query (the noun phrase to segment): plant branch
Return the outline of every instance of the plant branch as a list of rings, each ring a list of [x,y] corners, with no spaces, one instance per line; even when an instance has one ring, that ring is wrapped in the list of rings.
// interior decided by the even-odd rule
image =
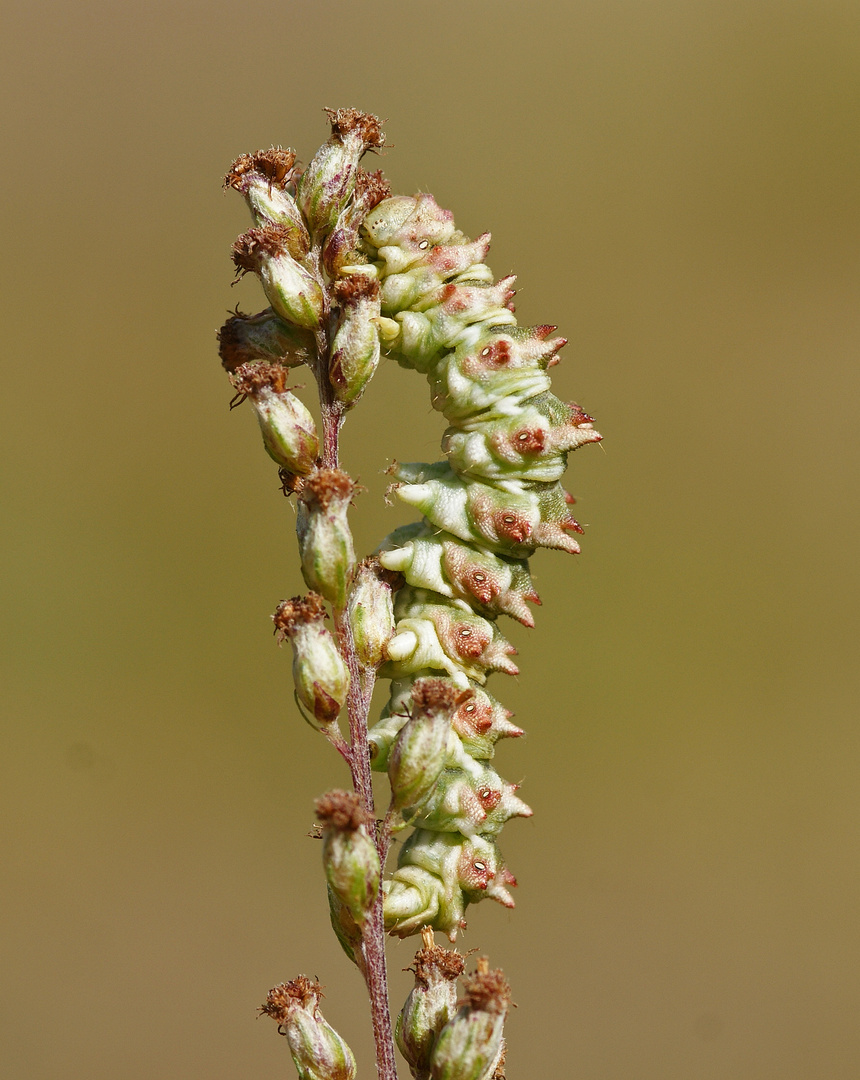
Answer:
[[[369,815],[375,818],[375,811],[367,734],[370,703],[376,674],[362,664],[357,656],[350,621],[344,610],[334,610],[335,636],[342,656],[350,673],[350,686],[347,703],[350,732],[350,766],[354,788]],[[363,973],[369,993],[379,1080],[397,1080],[387,981],[382,889],[367,919],[362,933]],[[323,467],[333,469],[339,468],[339,433],[344,417],[343,406],[334,398],[326,369],[329,341],[322,330],[317,336],[318,360],[316,374],[319,391],[323,431]],[[382,833],[376,840],[382,866],[388,846]]]

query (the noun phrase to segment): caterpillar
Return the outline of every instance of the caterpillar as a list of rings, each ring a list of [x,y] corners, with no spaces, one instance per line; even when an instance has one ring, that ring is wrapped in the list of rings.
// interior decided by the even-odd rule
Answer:
[[[400,813],[415,830],[400,850],[396,870],[383,885],[386,930],[403,938],[429,925],[456,940],[468,906],[488,896],[508,907],[515,905],[509,887],[517,884],[498,850],[497,835],[507,820],[533,813],[491,764],[497,741],[524,733],[484,687],[491,672],[517,673],[512,646],[497,627],[502,614],[530,627],[535,623],[528,604],[539,604],[527,561],[540,547],[578,553],[581,528],[569,509],[573,500],[560,483],[571,451],[602,438],[586,411],[551,394],[549,372],[566,341],[549,325],[519,327],[513,310],[513,276],[496,281],[485,262],[491,235],[468,239],[430,194],[383,198],[362,220],[358,250],[367,261],[348,270],[375,276],[379,286],[379,335],[388,356],[427,377],[432,406],[446,418],[442,462],[398,464],[391,468],[393,494],[422,513],[422,521],[394,530],[376,553],[383,568],[401,573],[405,582],[395,596],[395,628],[380,675],[391,680],[390,700],[369,733],[373,769],[386,771],[398,736],[410,719],[415,685],[430,676],[459,693],[445,749],[444,767],[434,788]]]

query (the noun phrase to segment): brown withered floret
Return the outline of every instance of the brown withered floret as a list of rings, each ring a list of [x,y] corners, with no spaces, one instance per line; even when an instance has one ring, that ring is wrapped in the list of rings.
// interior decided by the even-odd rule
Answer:
[[[473,974],[464,978],[465,995],[460,1004],[476,1010],[494,1013],[506,1013],[511,1004],[511,989],[500,968],[492,971],[486,970],[486,961],[484,957],[479,964],[479,970]]]
[[[322,509],[326,509],[333,502],[351,498],[355,491],[356,484],[345,472],[335,469],[319,468],[306,477],[302,495],[304,500],[309,503],[317,503]]]
[[[232,164],[224,180],[224,186],[241,190],[246,176],[250,173],[256,172],[268,180],[271,184],[283,187],[291,180],[297,155],[293,150],[276,147],[271,147],[267,150],[261,150],[251,154],[242,154]]]
[[[281,323],[270,308],[255,315],[246,315],[237,310],[218,330],[219,355],[223,366],[229,374],[242,364],[258,360],[277,360],[289,368],[309,363],[312,357],[313,339],[309,331]]]
[[[371,569],[377,578],[382,582],[390,587],[392,591],[396,591],[403,587],[405,583],[405,577],[401,572],[388,569],[382,566],[377,556],[372,555],[364,558],[359,564],[359,568],[366,568]]]
[[[435,980],[434,976],[453,982],[461,976],[465,965],[465,959],[458,951],[442,948],[434,943],[432,929],[425,927],[422,931],[423,948],[416,952],[414,959],[414,965],[406,969],[413,972],[417,984],[426,989]]]
[[[363,273],[355,273],[337,280],[332,287],[332,293],[337,304],[341,306],[356,305],[362,301],[374,300],[379,294],[380,290],[378,280]]]
[[[381,170],[371,173],[359,167],[356,174],[356,182],[353,197],[353,201],[368,212],[385,199],[391,195],[391,186],[384,176]]]
[[[304,478],[282,467],[278,471],[278,475],[281,485],[281,490],[284,496],[288,497],[293,494],[300,493],[304,485]]]
[[[328,617],[323,598],[315,592],[310,592],[305,597],[297,596],[281,602],[272,616],[275,625],[277,638],[279,645],[289,636],[296,626],[321,621]]]
[[[277,256],[288,252],[291,233],[287,227],[277,224],[272,224],[262,228],[254,228],[239,236],[232,246],[232,259],[238,270],[244,273],[257,271],[264,256]]]
[[[276,393],[283,393],[286,389],[286,370],[279,365],[263,362],[241,364],[232,372],[230,378],[237,392],[247,396],[253,397],[263,389],[269,389]]]
[[[315,803],[315,812],[324,828],[330,828],[340,832],[354,832],[362,826],[371,826],[373,819],[362,806],[361,799],[356,793],[335,789],[319,797]]]
[[[254,168],[273,184],[282,187],[291,179],[296,160],[296,153],[290,149],[285,150],[279,147],[272,147],[267,150],[258,152],[253,155]]]
[[[240,329],[246,317],[238,311],[228,319],[217,332],[217,338],[219,345],[219,356],[225,369],[229,372],[248,359],[243,335]]]
[[[279,1023],[283,1023],[289,1016],[290,1012],[297,1006],[307,1007],[316,1006],[323,995],[321,985],[315,980],[311,980],[307,976],[301,975],[289,982],[280,984],[269,991],[266,1002],[258,1009],[260,1015],[269,1015]]]
[[[366,114],[352,108],[334,110],[327,107],[325,110],[332,128],[332,134],[341,138],[347,135],[358,135],[368,149],[379,149],[385,145],[385,137],[379,118],[372,114]]]
[[[253,170],[253,159],[252,155],[245,153],[236,158],[224,178],[224,187],[231,187],[239,191],[242,186],[242,178]]]
[[[416,681],[412,688],[412,696],[415,707],[420,711],[429,712],[444,709],[449,709],[453,710],[474,696],[474,692],[470,689],[462,690],[441,679],[429,678],[423,678]]]

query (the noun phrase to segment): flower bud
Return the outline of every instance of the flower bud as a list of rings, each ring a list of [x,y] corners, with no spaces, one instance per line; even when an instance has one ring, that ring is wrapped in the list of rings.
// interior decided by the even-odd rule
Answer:
[[[339,610],[346,604],[347,591],[355,564],[353,541],[347,518],[348,509],[356,487],[348,475],[340,470],[318,468],[310,474],[303,485],[298,503],[296,529],[300,551],[302,574],[309,587],[331,602]]]
[[[329,886],[327,890],[331,924],[335,934],[343,950],[349,959],[358,966],[360,970],[364,971],[364,960],[362,950],[362,929],[355,921],[347,906],[343,903]]]
[[[408,1064],[415,1080],[429,1080],[430,1055],[439,1032],[457,1012],[457,981],[463,972],[464,960],[460,954],[434,945],[432,929],[422,929],[423,948],[416,953],[412,969],[416,982],[396,1020],[395,1037],[397,1044]]]
[[[356,1064],[352,1052],[346,1043],[324,1019],[319,1009],[319,1002],[323,995],[319,983],[304,976],[300,976],[291,982],[277,986],[269,992],[266,1003],[260,1009],[261,1014],[269,1015],[278,1022],[280,1033],[286,1036],[300,1080],[355,1080]]]
[[[295,166],[296,155],[293,151],[273,147],[266,151],[259,151],[252,155],[244,154],[235,160],[225,179],[225,185],[233,188],[243,195],[250,209],[256,225],[263,227],[272,224],[282,225],[290,229],[302,254],[310,251],[310,239],[300,212],[293,197],[288,190],[292,185],[297,170]]]
[[[417,681],[412,688],[413,713],[396,738],[388,759],[388,773],[392,791],[392,808],[399,810],[417,805],[427,796],[434,786],[445,764],[447,743],[451,727],[451,714],[461,701],[464,694],[442,680],[428,678]]]
[[[381,201],[390,195],[390,188],[381,171],[370,173],[359,167],[357,171],[356,182],[351,199],[339,216],[336,225],[323,244],[322,258],[326,271],[335,279],[359,267],[364,272],[372,272],[376,276],[376,268],[370,264],[359,237],[359,228],[366,214]]]
[[[380,298],[378,282],[365,274],[355,273],[333,284],[333,295],[340,308],[340,315],[332,344],[329,374],[336,397],[348,407],[353,406],[362,395],[377,367],[380,356],[380,344],[377,320],[380,314]]]
[[[321,623],[326,616],[322,598],[313,592],[304,597],[294,597],[281,603],[273,616],[279,644],[289,637],[294,652],[293,663],[293,675],[297,697],[310,713],[313,720],[306,716],[309,722],[320,731],[329,732],[336,727],[336,719],[347,697],[350,682],[349,673],[332,635]]]
[[[490,1080],[503,1053],[503,1026],[510,1003],[510,988],[501,970],[490,971],[484,958],[479,963],[479,971],[465,980],[465,996],[455,1017],[448,1022],[440,1033],[431,1051],[430,1074],[432,1080]]]
[[[316,801],[316,814],[323,826],[323,863],[329,888],[336,898],[345,906],[356,926],[362,927],[377,895],[380,882],[380,861],[376,846],[367,831],[373,827],[373,821],[363,808],[357,794],[333,790]]]
[[[380,720],[368,731],[368,737],[372,770],[383,772],[387,771],[389,755],[397,736],[411,716],[412,707],[412,686],[420,677],[437,677],[433,671],[421,671],[416,675],[393,681],[391,688],[391,696],[381,715]],[[470,771],[480,772],[481,766],[469,756],[461,739],[455,730],[452,721],[445,752],[445,768],[460,768]],[[471,697],[452,677],[441,680],[461,694],[464,704],[453,711],[452,718],[468,706],[476,692],[473,685]]]
[[[394,630],[392,583],[398,577],[383,567],[377,558],[368,558],[358,564],[350,591],[347,603],[348,618],[352,627],[356,653],[361,663],[368,667],[378,668],[385,658],[387,644]]]
[[[254,364],[242,364],[232,373],[231,380],[238,393],[244,395],[253,405],[261,430],[266,451],[281,468],[298,475],[308,474],[313,469],[319,452],[319,444],[314,419],[302,402],[286,389],[286,371],[278,364],[261,362]]]
[[[297,202],[315,237],[326,235],[332,230],[354,191],[359,160],[367,150],[381,148],[386,140],[377,117],[351,109],[326,110],[332,129],[331,137],[317,152],[306,168],[297,185]]]
[[[218,331],[219,353],[224,368],[229,372],[235,371],[240,365],[261,360],[276,363],[286,368],[291,368],[309,363],[315,355],[315,346],[313,336],[309,331],[284,322],[269,308],[253,316],[235,314]]]
[[[317,329],[320,325],[324,309],[324,296],[322,287],[316,276],[297,261],[304,256],[303,243],[294,231],[283,223],[250,230],[238,238],[233,247],[233,260],[239,273],[250,272],[257,273],[270,304],[278,316],[290,323],[309,329]]]

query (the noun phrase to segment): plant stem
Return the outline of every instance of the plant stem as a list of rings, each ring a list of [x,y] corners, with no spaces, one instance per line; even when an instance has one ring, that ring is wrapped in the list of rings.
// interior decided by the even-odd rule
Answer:
[[[352,627],[344,610],[334,610],[335,634],[341,654],[350,672],[350,686],[347,702],[350,731],[350,766],[354,788],[368,813],[376,818],[367,734],[370,703],[376,674],[361,663],[355,649]],[[397,1080],[387,981],[382,889],[365,923],[362,937],[363,971],[369,995],[379,1080]],[[317,335],[318,361],[316,374],[319,391],[323,433],[323,467],[333,469],[339,467],[339,433],[344,417],[343,407],[334,399],[326,368],[328,349],[327,335],[321,332]],[[383,869],[388,845],[385,832],[381,832],[376,841]]]

